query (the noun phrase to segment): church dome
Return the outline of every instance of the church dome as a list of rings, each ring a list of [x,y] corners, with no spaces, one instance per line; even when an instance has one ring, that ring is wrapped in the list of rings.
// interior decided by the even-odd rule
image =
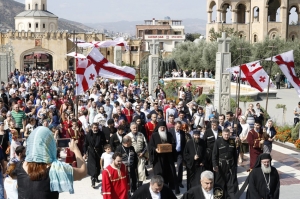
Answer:
[[[45,17],[58,18],[57,16],[52,13],[48,11],[34,10],[27,10],[22,12],[15,16],[18,17]]]

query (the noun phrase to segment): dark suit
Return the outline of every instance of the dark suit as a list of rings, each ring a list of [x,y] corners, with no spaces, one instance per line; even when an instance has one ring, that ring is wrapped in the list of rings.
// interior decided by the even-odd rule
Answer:
[[[111,148],[112,151],[114,152],[119,145],[121,145],[121,143],[119,139],[117,134],[119,133],[116,133],[114,134],[110,137],[110,141],[109,141]],[[125,135],[125,133],[123,133],[122,137],[126,136]]]
[[[150,193],[149,186],[150,188],[150,183],[148,183],[143,185],[136,190],[131,198],[132,199],[150,199],[152,198]],[[161,191],[160,190],[161,198],[164,199],[166,198],[171,199],[177,199],[173,192],[167,185],[163,185],[163,187]]]
[[[213,129],[207,129],[203,137],[203,141],[204,140],[207,147],[206,150],[206,162],[205,166],[207,170],[209,170],[213,172],[212,157],[212,153],[214,146],[215,140],[216,142],[215,136],[212,130]],[[222,135],[222,131],[218,129],[218,137],[221,137]]]
[[[179,131],[180,137],[180,151],[178,151],[176,150],[177,142],[175,129],[173,129],[169,132],[172,134],[174,141],[175,145],[176,155],[175,159],[177,162],[177,166],[178,174],[177,172],[178,180],[179,185],[182,184],[183,168],[183,153],[185,146],[186,142],[185,133],[181,130]]]

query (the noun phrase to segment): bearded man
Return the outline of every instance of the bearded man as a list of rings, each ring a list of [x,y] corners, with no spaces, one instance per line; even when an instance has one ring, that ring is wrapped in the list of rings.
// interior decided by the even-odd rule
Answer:
[[[87,164],[88,173],[91,177],[92,187],[95,188],[95,182],[99,183],[101,181],[97,178],[100,174],[100,158],[103,152],[103,147],[105,143],[106,145],[105,137],[102,131],[99,130],[98,125],[97,123],[93,123],[92,128],[88,133],[85,140],[84,147],[84,160],[86,157],[86,155],[88,155],[88,159]]]
[[[193,139],[190,140],[186,143],[185,148],[183,154],[184,159],[186,163],[187,171],[187,191],[191,188],[200,184],[200,177],[201,173],[205,170],[205,166],[204,168],[205,162],[206,148],[204,140],[200,139],[200,131],[194,131],[193,134]]]
[[[164,122],[158,122],[158,123],[150,139],[149,144],[149,151],[150,161],[153,166],[154,175],[159,175],[163,177],[164,179],[165,184],[169,185],[170,189],[175,189],[175,193],[178,194],[180,193],[176,173],[174,162],[174,160],[176,156],[175,151],[176,153],[175,147],[175,143],[171,133],[170,134],[167,130],[166,123]],[[158,144],[172,144],[172,152],[165,153],[161,153],[158,148]]]
[[[271,158],[270,154],[262,153],[258,158],[255,166],[249,176],[249,187],[248,187],[246,199],[258,198],[269,199],[279,199],[280,185],[280,180],[278,172],[276,168],[272,166],[271,167],[271,162],[272,158]]]

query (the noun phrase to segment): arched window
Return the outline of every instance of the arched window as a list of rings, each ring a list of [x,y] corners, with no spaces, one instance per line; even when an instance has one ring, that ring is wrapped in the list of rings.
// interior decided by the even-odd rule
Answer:
[[[254,38],[254,43],[258,42],[257,41],[257,35],[255,33]]]
[[[271,22],[278,22],[282,21],[280,19],[281,10],[280,9],[281,1],[279,0],[272,0],[274,1],[269,1],[268,6],[268,21]]]
[[[246,6],[244,4],[240,4],[238,5],[237,14],[237,23],[246,23]]]
[[[243,37],[242,33],[241,35],[240,33],[239,38],[242,39]]]
[[[259,22],[259,7],[254,7],[253,10],[253,21],[255,22]]]
[[[291,39],[292,39],[293,42],[295,40],[295,36],[293,34]]]
[[[39,26],[37,22],[36,24],[36,28],[40,27]]]
[[[296,7],[291,7],[289,16],[289,25],[295,25],[299,24],[298,18],[298,14],[297,9]]]
[[[38,10],[38,4],[35,4],[35,10]]]
[[[273,34],[272,37],[272,39],[275,39],[276,38],[276,34]]]
[[[29,23],[29,28],[31,28],[31,23]]]
[[[28,4],[28,10],[30,10],[30,4]]]

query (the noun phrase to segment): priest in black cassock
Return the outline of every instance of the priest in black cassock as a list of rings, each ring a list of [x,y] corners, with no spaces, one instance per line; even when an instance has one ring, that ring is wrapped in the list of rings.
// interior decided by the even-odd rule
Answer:
[[[208,171],[203,171],[201,174],[201,185],[196,186],[190,189],[189,190],[189,191],[185,193],[181,199],[223,199],[225,198],[224,195],[225,194],[222,188],[214,183],[214,174],[210,171],[206,170]]]
[[[187,191],[191,188],[200,184],[200,177],[201,173],[205,170],[204,164],[205,166],[205,160],[206,148],[204,140],[200,139],[200,131],[194,131],[193,134],[193,139],[189,140],[186,144],[183,154],[184,159],[186,163],[187,171]]]
[[[158,175],[154,175],[151,179],[150,183],[145,184],[138,188],[137,192],[136,190],[135,192],[131,198],[132,199],[152,199],[156,198],[165,199],[177,199],[172,190],[166,185],[165,185],[162,177]]]
[[[280,180],[278,172],[276,168],[272,166],[271,165],[271,159],[272,161],[270,154],[262,153],[258,158],[254,167],[249,176],[249,184],[247,192],[246,199],[260,198],[261,199],[279,199],[280,185]]]
[[[163,177],[165,184],[169,185],[170,189],[175,189],[175,193],[178,194],[180,193],[179,186],[176,173],[174,162],[176,156],[174,153],[176,152],[175,147],[175,142],[172,135],[167,130],[166,123],[164,122],[159,122],[154,130],[149,142],[149,156],[151,164],[153,164],[153,169],[154,175],[159,175]],[[158,144],[167,144],[165,143],[172,144],[172,152],[166,153],[161,153],[158,149]]]

